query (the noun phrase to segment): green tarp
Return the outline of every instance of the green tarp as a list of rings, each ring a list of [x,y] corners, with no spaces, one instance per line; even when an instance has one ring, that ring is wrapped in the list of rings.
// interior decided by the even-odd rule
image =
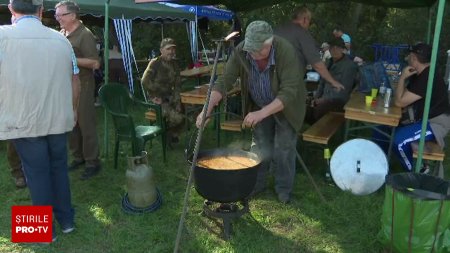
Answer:
[[[178,9],[156,3],[149,3],[137,4],[132,0],[110,0],[109,6],[109,17],[114,18],[139,19],[147,19],[160,21],[165,20],[195,20],[195,15],[192,13],[188,13]],[[79,6],[82,14],[88,14],[99,17],[105,15],[105,0],[75,0]],[[54,10],[54,6],[61,0],[44,0],[44,6],[46,10]],[[0,5],[5,5],[9,4],[9,0],[0,0]]]
[[[400,173],[387,176],[386,183],[385,199],[381,221],[382,225],[379,235],[380,242],[391,252],[405,253],[403,252],[418,253],[427,252],[446,253],[450,252],[450,189],[449,182],[442,179],[426,175],[414,173]]]

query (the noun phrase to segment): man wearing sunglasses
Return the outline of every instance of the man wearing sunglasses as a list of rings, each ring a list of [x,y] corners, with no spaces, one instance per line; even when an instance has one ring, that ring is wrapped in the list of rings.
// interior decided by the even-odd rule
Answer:
[[[425,98],[427,90],[430,66],[432,48],[428,45],[423,43],[419,43],[409,48],[409,55],[407,56],[408,66],[403,69],[395,93],[394,101],[397,106],[404,108],[411,105],[415,111],[414,116],[415,123],[398,127],[395,133],[394,146],[400,159],[401,163],[406,170],[412,171],[413,166],[411,142],[419,140],[422,126],[422,120],[425,104]],[[433,82],[433,86],[429,110],[429,117],[425,139],[428,140],[436,140],[441,147],[445,146],[444,139],[450,129],[450,109],[446,86],[440,73],[436,72]],[[443,177],[442,166],[438,175]],[[426,172],[425,166],[421,172]]]
[[[55,18],[60,23],[61,31],[71,43],[77,59],[77,63],[80,69],[80,73],[81,89],[77,123],[70,136],[69,143],[73,158],[68,170],[73,170],[86,163],[85,170],[80,179],[85,180],[97,174],[101,168],[99,157],[99,149],[98,138],[96,130],[96,116],[94,102],[95,85],[94,70],[100,67],[95,37],[89,29],[85,27],[79,19],[79,6],[75,3],[71,1],[61,1],[55,7]]]

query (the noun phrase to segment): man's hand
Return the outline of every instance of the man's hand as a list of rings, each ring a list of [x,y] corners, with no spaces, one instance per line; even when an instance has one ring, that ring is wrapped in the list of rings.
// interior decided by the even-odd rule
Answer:
[[[93,63],[93,69],[95,70],[100,69],[100,65],[101,67],[100,62],[101,61],[95,61],[95,63]]]
[[[335,90],[339,92],[339,91],[344,90],[345,90],[345,88],[340,82],[336,81],[331,83],[330,83]]]
[[[201,126],[202,118],[204,113],[203,109],[197,117],[196,120],[196,124],[197,128],[200,128]],[[204,117],[207,117],[205,123],[205,127],[209,121],[209,118],[210,114],[208,114]]]
[[[405,67],[402,71],[400,78],[404,80],[405,80],[411,76],[417,73],[416,69],[410,66],[406,66],[408,67]]]
[[[315,105],[313,106],[319,105],[325,102],[327,100],[323,98],[317,98],[315,99],[314,99],[312,104]]]
[[[73,110],[74,118],[74,123],[75,121],[74,128],[76,126],[78,122],[77,123],[78,119],[77,110],[75,109]]]
[[[263,110],[259,110],[257,111],[248,113],[244,119],[243,123],[243,127],[253,128],[267,116],[261,111]]]
[[[162,99],[158,97],[154,97],[153,99],[152,97],[152,101],[154,104],[158,104],[158,105],[162,104]]]

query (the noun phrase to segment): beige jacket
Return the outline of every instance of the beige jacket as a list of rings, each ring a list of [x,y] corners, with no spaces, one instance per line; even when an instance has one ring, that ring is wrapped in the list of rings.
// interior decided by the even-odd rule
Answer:
[[[44,136],[52,134],[59,134],[71,131],[74,125],[74,118],[72,106],[72,88],[71,84],[73,71],[71,55],[72,48],[68,40],[61,34],[44,26],[38,19],[30,17],[20,19],[15,25],[0,26],[0,140]]]

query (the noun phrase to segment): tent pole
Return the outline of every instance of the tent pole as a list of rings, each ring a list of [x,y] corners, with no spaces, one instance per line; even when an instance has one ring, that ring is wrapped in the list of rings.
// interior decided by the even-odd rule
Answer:
[[[435,72],[437,55],[438,52],[439,42],[442,25],[443,14],[445,6],[445,0],[439,0],[438,10],[435,27],[434,35],[433,40],[432,51],[427,88],[424,111],[422,121],[422,127],[420,139],[418,152],[418,156],[416,164],[415,172],[419,172],[422,164],[423,152],[428,119],[429,115],[430,104],[432,91]]]
[[[104,84],[108,84],[109,82],[109,6],[110,0],[106,0],[105,3],[105,10],[104,31]],[[104,155],[106,159],[108,156],[108,143],[109,145],[108,138],[108,131],[107,116],[107,112],[105,108],[104,111]]]

